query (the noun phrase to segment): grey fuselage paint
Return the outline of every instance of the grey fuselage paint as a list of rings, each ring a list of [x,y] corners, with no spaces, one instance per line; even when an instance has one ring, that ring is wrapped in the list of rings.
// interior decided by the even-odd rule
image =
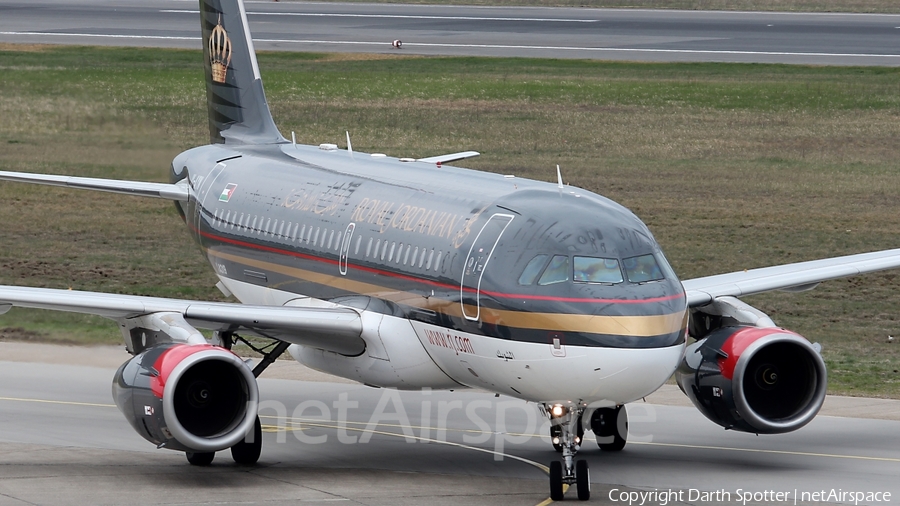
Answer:
[[[662,348],[684,343],[687,312],[684,288],[669,268],[664,280],[645,283],[586,283],[573,281],[571,262],[574,256],[623,259],[651,253],[666,262],[647,226],[625,207],[586,190],[478,171],[316,147],[283,143],[239,146],[211,145],[187,150],[173,161],[172,182],[188,177],[193,190],[190,202],[177,204],[193,236],[222,277],[498,339],[550,344],[556,339],[567,345],[624,348]],[[552,284],[518,283],[526,264],[538,255],[569,257],[567,280]],[[496,217],[506,228],[484,225]],[[344,239],[350,227],[350,243]]]

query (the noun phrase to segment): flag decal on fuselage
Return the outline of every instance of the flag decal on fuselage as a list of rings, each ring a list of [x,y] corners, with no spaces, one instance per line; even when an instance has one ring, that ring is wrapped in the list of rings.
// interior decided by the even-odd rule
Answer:
[[[219,198],[219,201],[224,202],[228,202],[233,194],[238,184],[230,183],[225,186]]]

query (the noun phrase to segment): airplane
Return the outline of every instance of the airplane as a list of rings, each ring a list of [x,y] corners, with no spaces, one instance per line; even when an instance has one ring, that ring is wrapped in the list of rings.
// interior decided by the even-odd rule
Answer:
[[[171,200],[219,279],[218,288],[238,304],[0,285],[0,315],[17,306],[99,315],[117,322],[131,357],[114,375],[113,394],[118,407],[139,435],[161,448],[182,451],[192,465],[210,465],[217,451],[229,449],[237,464],[254,465],[263,451],[256,377],[284,351],[308,367],[377,387],[404,389],[482,389],[536,403],[550,421],[552,446],[562,455],[549,466],[551,499],[564,499],[564,485],[574,485],[580,500],[591,497],[588,461],[575,459],[586,430],[593,432],[602,451],[622,451],[628,439],[626,404],[649,395],[675,374],[678,385],[705,416],[724,428],[760,434],[795,431],[814,419],[826,397],[827,373],[819,348],[800,335],[777,326],[767,315],[738,298],[770,290],[803,291],[835,278],[900,267],[900,249],[816,260],[680,281],[647,226],[628,209],[600,195],[564,184],[558,172],[555,184],[465,169],[445,164],[479,154],[471,151],[418,159],[396,158],[353,151],[331,144],[299,145],[281,135],[269,111],[242,0],[199,0],[211,144],[177,154],[172,163],[169,184],[0,171],[0,179]],[[249,335],[276,343],[252,370],[231,348]]]

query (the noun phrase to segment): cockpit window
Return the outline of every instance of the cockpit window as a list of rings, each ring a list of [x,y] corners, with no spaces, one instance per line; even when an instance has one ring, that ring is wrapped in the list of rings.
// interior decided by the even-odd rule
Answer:
[[[548,285],[567,281],[569,278],[569,260],[568,256],[558,255],[554,255],[541,277],[538,283],[540,285]]]
[[[617,259],[574,256],[574,282],[601,283],[606,283],[613,284],[623,282],[623,277]]]
[[[527,264],[518,281],[519,285],[531,285],[540,273],[544,266],[549,255],[537,255]]]
[[[663,272],[654,256],[650,254],[628,258],[626,258],[623,262],[628,280],[633,283],[641,283],[660,280],[664,279]]]

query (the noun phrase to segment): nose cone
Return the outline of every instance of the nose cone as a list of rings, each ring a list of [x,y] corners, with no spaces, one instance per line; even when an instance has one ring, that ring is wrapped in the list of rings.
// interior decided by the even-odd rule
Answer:
[[[528,210],[539,210],[534,215],[515,220],[496,247],[495,258],[483,279],[483,292],[492,297],[486,306],[515,311],[517,339],[547,342],[556,338],[567,345],[624,348],[655,348],[684,343],[687,319],[686,300],[682,286],[646,225],[627,209],[605,198],[586,192],[578,197],[547,192],[530,192]]]

